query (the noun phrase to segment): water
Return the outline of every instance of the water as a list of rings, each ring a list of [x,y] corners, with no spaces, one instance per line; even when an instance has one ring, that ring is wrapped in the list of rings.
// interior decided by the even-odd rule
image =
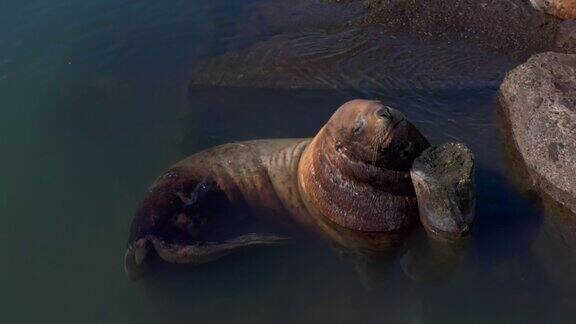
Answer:
[[[572,219],[543,210],[512,181],[504,163],[494,101],[498,82],[506,69],[518,62],[449,45],[421,43],[413,39],[384,35],[376,40],[370,31],[368,45],[359,48],[359,56],[374,50],[378,55],[373,60],[337,60],[331,73],[324,60],[291,79],[276,77],[277,82],[262,90],[251,86],[267,81],[257,74],[247,82],[189,89],[189,81],[204,67],[223,61],[222,55],[269,52],[270,45],[295,40],[307,50],[291,52],[286,57],[329,58],[343,49],[325,40],[348,30],[333,30],[335,24],[359,13],[349,8],[334,9],[337,14],[320,16],[314,13],[325,9],[317,3],[311,11],[302,0],[288,8],[276,1],[174,0],[163,2],[145,0],[25,1],[3,0],[0,5],[0,143],[2,150],[0,181],[0,210],[4,220],[0,232],[4,260],[0,269],[3,323],[56,323],[259,322],[439,322],[513,322],[542,321],[571,322],[575,309]],[[144,281],[131,282],[122,271],[122,258],[132,215],[148,184],[168,165],[195,151],[224,142],[265,137],[311,137],[342,102],[357,97],[382,99],[402,110],[432,142],[461,139],[477,154],[478,211],[476,224],[454,273],[441,281],[418,282],[405,275],[398,258],[372,268],[338,254],[326,242],[301,242],[281,248],[246,251],[196,268],[166,268]],[[302,20],[270,18],[278,13]]]

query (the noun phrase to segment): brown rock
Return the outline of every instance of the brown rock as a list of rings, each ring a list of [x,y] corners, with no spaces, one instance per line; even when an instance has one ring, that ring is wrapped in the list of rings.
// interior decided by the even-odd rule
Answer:
[[[475,201],[474,170],[474,157],[472,153],[463,143],[446,143],[441,145],[427,149],[414,161],[411,171],[411,176],[418,200],[420,220],[428,232],[438,235],[460,236],[467,233],[474,217]]]

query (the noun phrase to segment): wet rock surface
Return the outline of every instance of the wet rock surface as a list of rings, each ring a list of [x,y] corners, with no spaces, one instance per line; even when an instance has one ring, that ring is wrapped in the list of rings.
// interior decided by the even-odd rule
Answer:
[[[432,147],[423,152],[414,162],[411,171],[411,176],[418,200],[420,219],[427,231],[433,234],[441,236],[462,236],[468,232],[474,218],[475,200],[474,171],[474,157],[471,151],[462,143],[446,143],[439,146]]]
[[[504,73],[515,65],[512,61],[471,47],[426,43],[384,35],[375,28],[351,29],[336,32],[328,31],[304,32],[278,35],[246,49],[227,53],[222,56],[204,63],[197,67],[192,75],[191,87],[206,86],[227,86],[265,88],[338,89],[415,89],[427,88],[444,89],[490,87],[497,87]]]
[[[385,31],[417,34],[423,37],[448,41],[462,40],[479,45],[490,50],[506,54],[518,59],[523,60],[535,53],[552,50],[561,50],[556,45],[554,40],[559,30],[562,20],[552,16],[543,14],[532,7],[528,0],[431,0],[427,1],[411,0],[366,0],[365,5],[369,14],[363,19],[365,24],[379,24]]]
[[[192,69],[190,88],[212,86],[295,89],[367,89],[464,88],[497,87],[506,72],[533,54],[550,50],[565,52],[576,52],[576,29],[572,21],[563,21],[535,10],[527,0],[432,0],[428,1],[406,0],[372,0],[326,1],[298,0],[290,3],[275,0],[271,1],[257,1],[242,15],[234,29],[238,33],[231,43],[237,45],[229,47],[218,56],[201,62]]]
[[[499,100],[500,115],[504,126],[502,131],[506,138],[510,138],[510,149],[517,152],[518,158],[526,169],[525,176],[532,186],[544,192],[565,207],[576,212],[576,139],[576,55],[550,53],[537,54],[509,73],[501,86]]]

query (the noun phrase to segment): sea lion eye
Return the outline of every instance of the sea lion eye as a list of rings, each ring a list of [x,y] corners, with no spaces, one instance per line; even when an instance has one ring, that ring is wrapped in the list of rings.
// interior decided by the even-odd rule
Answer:
[[[392,119],[392,115],[388,107],[382,107],[375,111],[375,114],[379,117],[388,119]]]
[[[365,124],[365,120],[361,118],[358,118],[355,123],[355,126],[353,130],[354,133],[357,134],[361,132]]]

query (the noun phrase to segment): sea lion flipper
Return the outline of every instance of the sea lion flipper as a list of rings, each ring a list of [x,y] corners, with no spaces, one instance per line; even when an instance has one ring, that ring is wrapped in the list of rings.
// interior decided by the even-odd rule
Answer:
[[[190,245],[178,245],[168,244],[161,240],[154,238],[150,239],[158,255],[167,262],[181,264],[199,264],[209,262],[220,258],[226,255],[247,247],[256,246],[274,246],[288,241],[289,237],[274,234],[264,233],[250,233],[219,243],[212,243],[214,242]]]
[[[179,198],[187,207],[198,208],[201,204],[210,195],[217,192],[218,188],[217,184],[213,181],[209,181],[208,179],[204,179],[203,181],[199,182],[191,192],[188,196],[181,192],[176,193]]]
[[[227,241],[225,243],[238,246],[253,245],[274,245],[288,241],[290,238],[286,236],[268,233],[250,233],[235,238]]]

